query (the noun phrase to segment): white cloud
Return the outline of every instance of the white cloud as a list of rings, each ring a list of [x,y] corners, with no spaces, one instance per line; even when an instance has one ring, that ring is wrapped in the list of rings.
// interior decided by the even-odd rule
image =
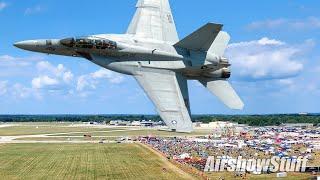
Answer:
[[[9,81],[0,81],[0,96],[5,96],[5,98],[10,98],[10,100],[25,99],[30,97],[34,97],[37,99],[41,99],[41,97],[38,92],[34,89],[29,87],[27,87],[19,83],[12,84],[11,85]]]
[[[48,70],[53,71],[51,70],[55,68],[47,61],[42,61],[38,63],[37,62],[36,68],[37,66],[38,71],[44,71]]]
[[[7,7],[8,6],[7,3],[3,2],[0,2],[0,11]]]
[[[72,71],[68,71],[64,73],[62,77],[63,81],[67,83],[69,83],[73,80],[74,76],[71,72]]]
[[[0,81],[0,96],[5,95],[7,92],[7,81]]]
[[[59,81],[57,79],[51,78],[47,76],[40,76],[38,77],[33,79],[32,82],[32,87],[36,89],[40,89],[48,87],[56,87],[54,86],[59,85]]]
[[[278,82],[283,85],[285,85],[289,86],[294,84],[294,80],[292,79],[280,79]]]
[[[45,10],[44,7],[43,7],[40,5],[36,5],[36,6],[28,8],[25,10],[25,15],[27,15],[39,13],[44,11]]]
[[[65,68],[63,64],[59,64],[56,66],[53,65],[47,61],[42,61],[38,63],[37,63],[36,67],[40,74],[45,75],[52,77],[53,77],[62,81],[67,84],[71,83],[72,79],[73,81],[74,76],[72,72],[66,68]]]
[[[79,77],[77,83],[77,90],[80,91],[84,90],[86,88],[94,89],[96,88],[95,83],[96,85],[96,81],[94,81],[89,77],[91,76],[83,75]]]
[[[122,82],[123,80],[123,76],[114,72],[113,72],[109,70],[103,69],[101,69],[91,74],[92,78],[95,79],[106,79],[112,83],[114,84],[118,84]]]
[[[229,45],[228,48],[240,48],[248,46],[257,46],[255,45],[262,46],[278,46],[285,45],[285,42],[279,41],[274,39],[270,39],[266,37],[264,37],[259,40],[248,41],[244,42],[234,43]]]
[[[63,76],[64,73],[68,71],[67,70],[64,66],[63,64],[59,64],[56,66],[53,65],[47,61],[42,61],[38,63],[37,64],[36,66],[39,72],[44,72],[52,74],[58,76]]]
[[[121,75],[105,69],[101,69],[97,71],[89,74],[83,75],[78,78],[77,85],[77,89],[78,91],[82,91],[86,89],[96,89],[98,84],[99,84],[100,80],[106,80],[113,84],[118,84],[124,81],[124,77]]]
[[[113,72],[109,71],[110,70],[101,69],[95,72],[91,73],[91,77],[96,79],[100,79],[105,77],[108,78],[112,77]]]
[[[24,88],[20,91],[12,85],[9,86],[9,89],[15,92],[14,97],[25,97],[28,91],[25,89],[32,89],[38,93],[46,93],[51,91],[64,90],[69,90],[74,84],[75,86],[73,73],[62,64],[54,65],[48,62],[49,61],[44,61],[44,57],[42,56],[20,57],[16,57],[8,55],[0,55],[0,77],[3,78],[9,79],[14,82],[15,79],[26,78],[30,78],[29,85],[23,83]],[[20,83],[19,86],[23,86]]]
[[[31,57],[21,58],[8,55],[2,55],[0,58],[0,77],[8,77],[14,83],[15,79],[19,79],[21,77],[30,78],[30,84],[18,84],[10,85],[1,81],[0,92],[2,94],[8,94],[16,99],[26,98],[30,98],[34,97],[39,99],[48,95],[63,94],[83,96],[89,96],[91,90],[98,88],[100,83],[104,81],[113,84],[121,83],[124,79],[122,75],[103,69],[98,70],[92,73],[75,76],[71,71],[62,64],[54,65],[40,57]]]
[[[259,45],[284,45],[285,43],[284,42],[273,39],[270,39],[265,37],[261,39],[257,42]]]
[[[32,76],[35,72],[34,66],[35,64],[36,63],[44,59],[43,58],[42,56],[20,57],[16,57],[8,55],[1,55],[0,58],[0,69],[1,69],[0,73],[0,77],[7,77],[11,78],[15,76],[19,77],[24,76],[24,77],[28,76]]]
[[[270,20],[260,21],[253,22],[246,27],[250,30],[263,29],[275,29],[284,28],[292,30],[293,29],[297,30],[316,29],[320,29],[320,19],[316,17],[307,17],[309,18],[301,19],[284,19],[286,18],[274,19]]]
[[[303,64],[301,60],[298,55],[303,53],[303,47],[290,46],[283,42],[276,40],[267,38],[263,38],[259,40],[230,44],[227,50],[226,54],[230,59],[235,77],[235,78],[247,80],[255,80],[278,79],[282,79],[295,76],[299,74],[303,69]],[[306,44],[310,44],[307,41]]]
[[[0,57],[0,67],[7,68],[24,67],[32,65],[33,63],[37,61],[42,60],[42,58],[40,57],[29,57],[23,58],[15,57],[7,55],[3,55],[1,56]]]
[[[16,99],[25,99],[30,97],[33,96],[39,99],[39,96],[38,96],[36,91],[34,89],[26,87],[24,85],[17,83],[15,84],[11,87],[11,96],[15,98]]]

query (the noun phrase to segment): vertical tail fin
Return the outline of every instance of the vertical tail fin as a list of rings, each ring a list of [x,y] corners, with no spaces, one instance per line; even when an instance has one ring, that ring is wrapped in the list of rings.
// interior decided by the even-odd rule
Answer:
[[[221,66],[221,70],[231,65],[229,63],[223,56],[230,40],[230,36],[227,32],[221,31],[223,26],[224,25],[219,24],[209,23],[199,29],[177,43],[174,46],[178,48],[182,48],[186,49],[190,51],[201,51],[202,53],[207,55],[206,59],[197,59],[194,61],[199,61],[201,66],[208,58],[209,60],[211,56],[214,56],[214,61],[218,58],[215,56],[220,56],[220,62],[218,62]],[[212,78],[207,79],[203,79],[203,77],[199,77],[199,81],[212,93],[216,96],[227,106],[232,109],[243,109],[244,104],[241,99],[235,91],[227,80],[230,77],[224,76],[219,78],[208,76]],[[209,71],[205,69],[201,71]]]
[[[141,38],[149,38],[153,39],[167,42],[173,44],[179,41],[173,16],[171,10],[169,0],[139,0],[136,6],[137,8],[136,12],[131,22],[127,31],[127,34],[131,34]]]
[[[213,53],[219,56],[223,56],[224,53],[230,40],[230,36],[227,32],[221,31],[223,25],[220,24],[208,23],[180,41],[173,46],[183,48],[190,50],[208,52]]]
[[[210,47],[215,40],[221,30],[223,26],[223,25],[220,24],[208,23],[197,30],[180,41],[174,45],[176,47],[188,49],[188,50],[199,51],[207,52]]]

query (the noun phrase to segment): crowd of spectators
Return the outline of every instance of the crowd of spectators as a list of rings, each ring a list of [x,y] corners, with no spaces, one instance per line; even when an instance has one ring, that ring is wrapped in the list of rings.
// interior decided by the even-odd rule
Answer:
[[[207,158],[210,156],[225,158],[242,156],[248,158],[253,157],[258,155],[255,150],[248,147],[243,147],[239,152],[239,148],[235,146],[221,147],[222,141],[216,142],[212,141],[200,142],[196,140],[184,138],[159,138],[153,137],[151,138],[147,138],[143,141],[155,149],[163,153],[168,159],[172,159],[180,163],[185,164],[191,165],[199,170],[204,170]]]
[[[258,158],[270,158],[273,156],[287,157],[293,159],[298,157],[296,156],[302,156],[309,155],[311,161],[312,159],[312,154],[308,152],[302,152],[304,148],[306,150],[308,146],[304,144],[293,145],[289,145],[281,142],[277,143],[268,143],[261,140],[259,141],[245,140],[240,143],[238,139],[233,137],[229,139],[225,138],[225,139],[214,140],[210,139],[190,138],[174,137],[169,138],[161,137],[145,137],[139,140],[142,141],[158,151],[168,158],[185,165],[190,165],[198,170],[203,171],[205,167],[208,156],[212,156],[223,159],[225,158],[227,159],[231,158],[236,159],[240,156],[247,159]],[[246,144],[240,146],[241,143]]]

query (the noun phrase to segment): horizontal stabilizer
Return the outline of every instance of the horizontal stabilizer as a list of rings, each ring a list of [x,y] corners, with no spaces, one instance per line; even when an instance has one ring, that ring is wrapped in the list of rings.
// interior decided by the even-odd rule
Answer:
[[[208,23],[199,29],[183,39],[173,46],[183,48],[190,50],[199,51],[208,51],[212,44],[215,40],[219,33],[222,29],[223,25],[219,24]]]
[[[229,82],[224,80],[220,80],[208,81],[200,80],[201,83],[212,93],[216,96],[227,106],[232,109],[241,110],[244,108],[244,104],[233,88]]]

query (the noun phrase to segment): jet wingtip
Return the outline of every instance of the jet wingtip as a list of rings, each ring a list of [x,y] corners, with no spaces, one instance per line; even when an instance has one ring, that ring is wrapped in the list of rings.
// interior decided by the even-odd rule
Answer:
[[[243,102],[242,101],[237,104],[230,106],[229,107],[230,109],[237,110],[243,110],[245,106]]]
[[[174,130],[175,132],[180,133],[192,133],[194,130],[192,126],[192,125],[191,123],[191,127],[180,127]]]

